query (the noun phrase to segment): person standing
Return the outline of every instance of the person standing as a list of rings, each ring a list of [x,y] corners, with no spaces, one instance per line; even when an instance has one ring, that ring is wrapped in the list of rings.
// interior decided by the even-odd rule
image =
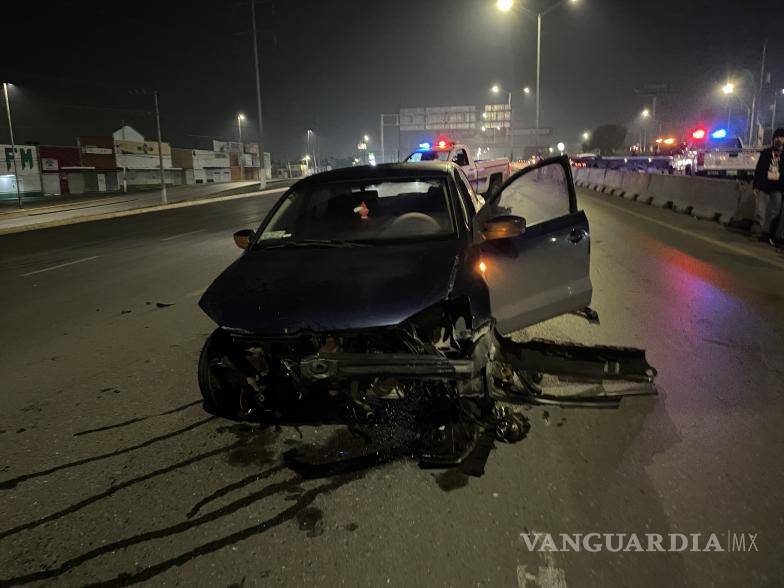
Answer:
[[[753,235],[763,239],[768,238],[772,244],[778,248],[784,247],[784,214],[782,214],[782,196],[784,189],[784,128],[779,128],[774,131],[771,146],[761,152],[755,171],[753,185],[755,197],[755,220],[751,230]]]

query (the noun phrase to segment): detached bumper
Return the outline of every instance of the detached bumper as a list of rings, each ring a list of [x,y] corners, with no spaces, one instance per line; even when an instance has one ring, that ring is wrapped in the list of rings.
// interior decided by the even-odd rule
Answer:
[[[474,375],[474,362],[470,360],[455,360],[433,355],[338,353],[321,353],[306,357],[300,362],[301,378],[314,381],[350,379],[360,377],[394,377],[402,379],[460,380],[470,380]]]

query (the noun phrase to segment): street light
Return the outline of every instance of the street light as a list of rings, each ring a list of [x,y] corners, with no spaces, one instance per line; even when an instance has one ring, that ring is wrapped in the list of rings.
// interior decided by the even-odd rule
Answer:
[[[650,117],[650,110],[647,108],[645,108],[641,113],[641,117],[645,119]]]
[[[725,95],[729,95],[734,93],[735,87],[734,83],[730,82],[726,82],[721,88],[721,90]]]
[[[239,144],[240,153],[239,154],[239,164],[240,170],[241,180],[245,180],[244,165],[243,157],[244,151],[242,137],[242,121],[245,120],[245,115],[241,113],[237,113],[237,117]]]
[[[315,142],[316,137],[314,131],[311,129],[307,129],[307,153],[311,154],[312,152],[314,165],[317,170],[318,166],[318,161],[316,155],[316,140]],[[313,149],[311,149],[311,134],[314,138],[314,144]]]
[[[10,137],[12,149],[12,157],[18,204],[18,208],[22,208],[22,202],[16,159],[16,151],[12,123],[9,97],[8,92],[8,88],[9,84],[7,82],[3,82],[3,90],[5,101],[6,110],[9,128]]]
[[[531,93],[531,89],[529,86],[525,86],[523,89],[523,92],[527,95],[529,95]]]
[[[563,153],[565,150],[565,145],[563,142],[559,142],[556,146],[559,151],[559,152]]]
[[[589,131],[584,131],[581,136],[584,141],[588,141],[589,140],[591,135]]]
[[[541,76],[541,54],[542,32],[542,18],[563,4],[568,1],[571,4],[575,4],[579,0],[559,0],[543,11],[535,11],[519,5],[520,10],[536,17],[537,21],[537,44],[536,87],[535,91],[536,95],[535,136],[535,146],[538,147],[539,143],[540,116]],[[514,0],[496,0],[496,8],[502,12],[509,12],[514,5]]]

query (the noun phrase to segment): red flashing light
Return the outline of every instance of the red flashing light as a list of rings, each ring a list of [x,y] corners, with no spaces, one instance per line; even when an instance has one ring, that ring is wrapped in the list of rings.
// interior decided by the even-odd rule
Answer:
[[[447,142],[444,140],[439,140],[437,144],[437,148],[441,149],[445,149],[447,146]]]
[[[692,138],[697,140],[701,140],[705,139],[707,132],[705,129],[700,128],[692,132]]]

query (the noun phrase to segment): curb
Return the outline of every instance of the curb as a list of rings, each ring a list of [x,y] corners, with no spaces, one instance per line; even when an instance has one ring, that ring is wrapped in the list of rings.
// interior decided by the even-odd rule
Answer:
[[[28,225],[22,225],[14,227],[0,228],[0,235],[11,234],[55,227],[136,215],[141,214],[215,203],[259,196],[265,196],[284,192],[289,186],[261,191],[195,200],[185,201],[162,205],[149,206],[129,209],[121,211],[102,213],[91,215],[79,216]]]

